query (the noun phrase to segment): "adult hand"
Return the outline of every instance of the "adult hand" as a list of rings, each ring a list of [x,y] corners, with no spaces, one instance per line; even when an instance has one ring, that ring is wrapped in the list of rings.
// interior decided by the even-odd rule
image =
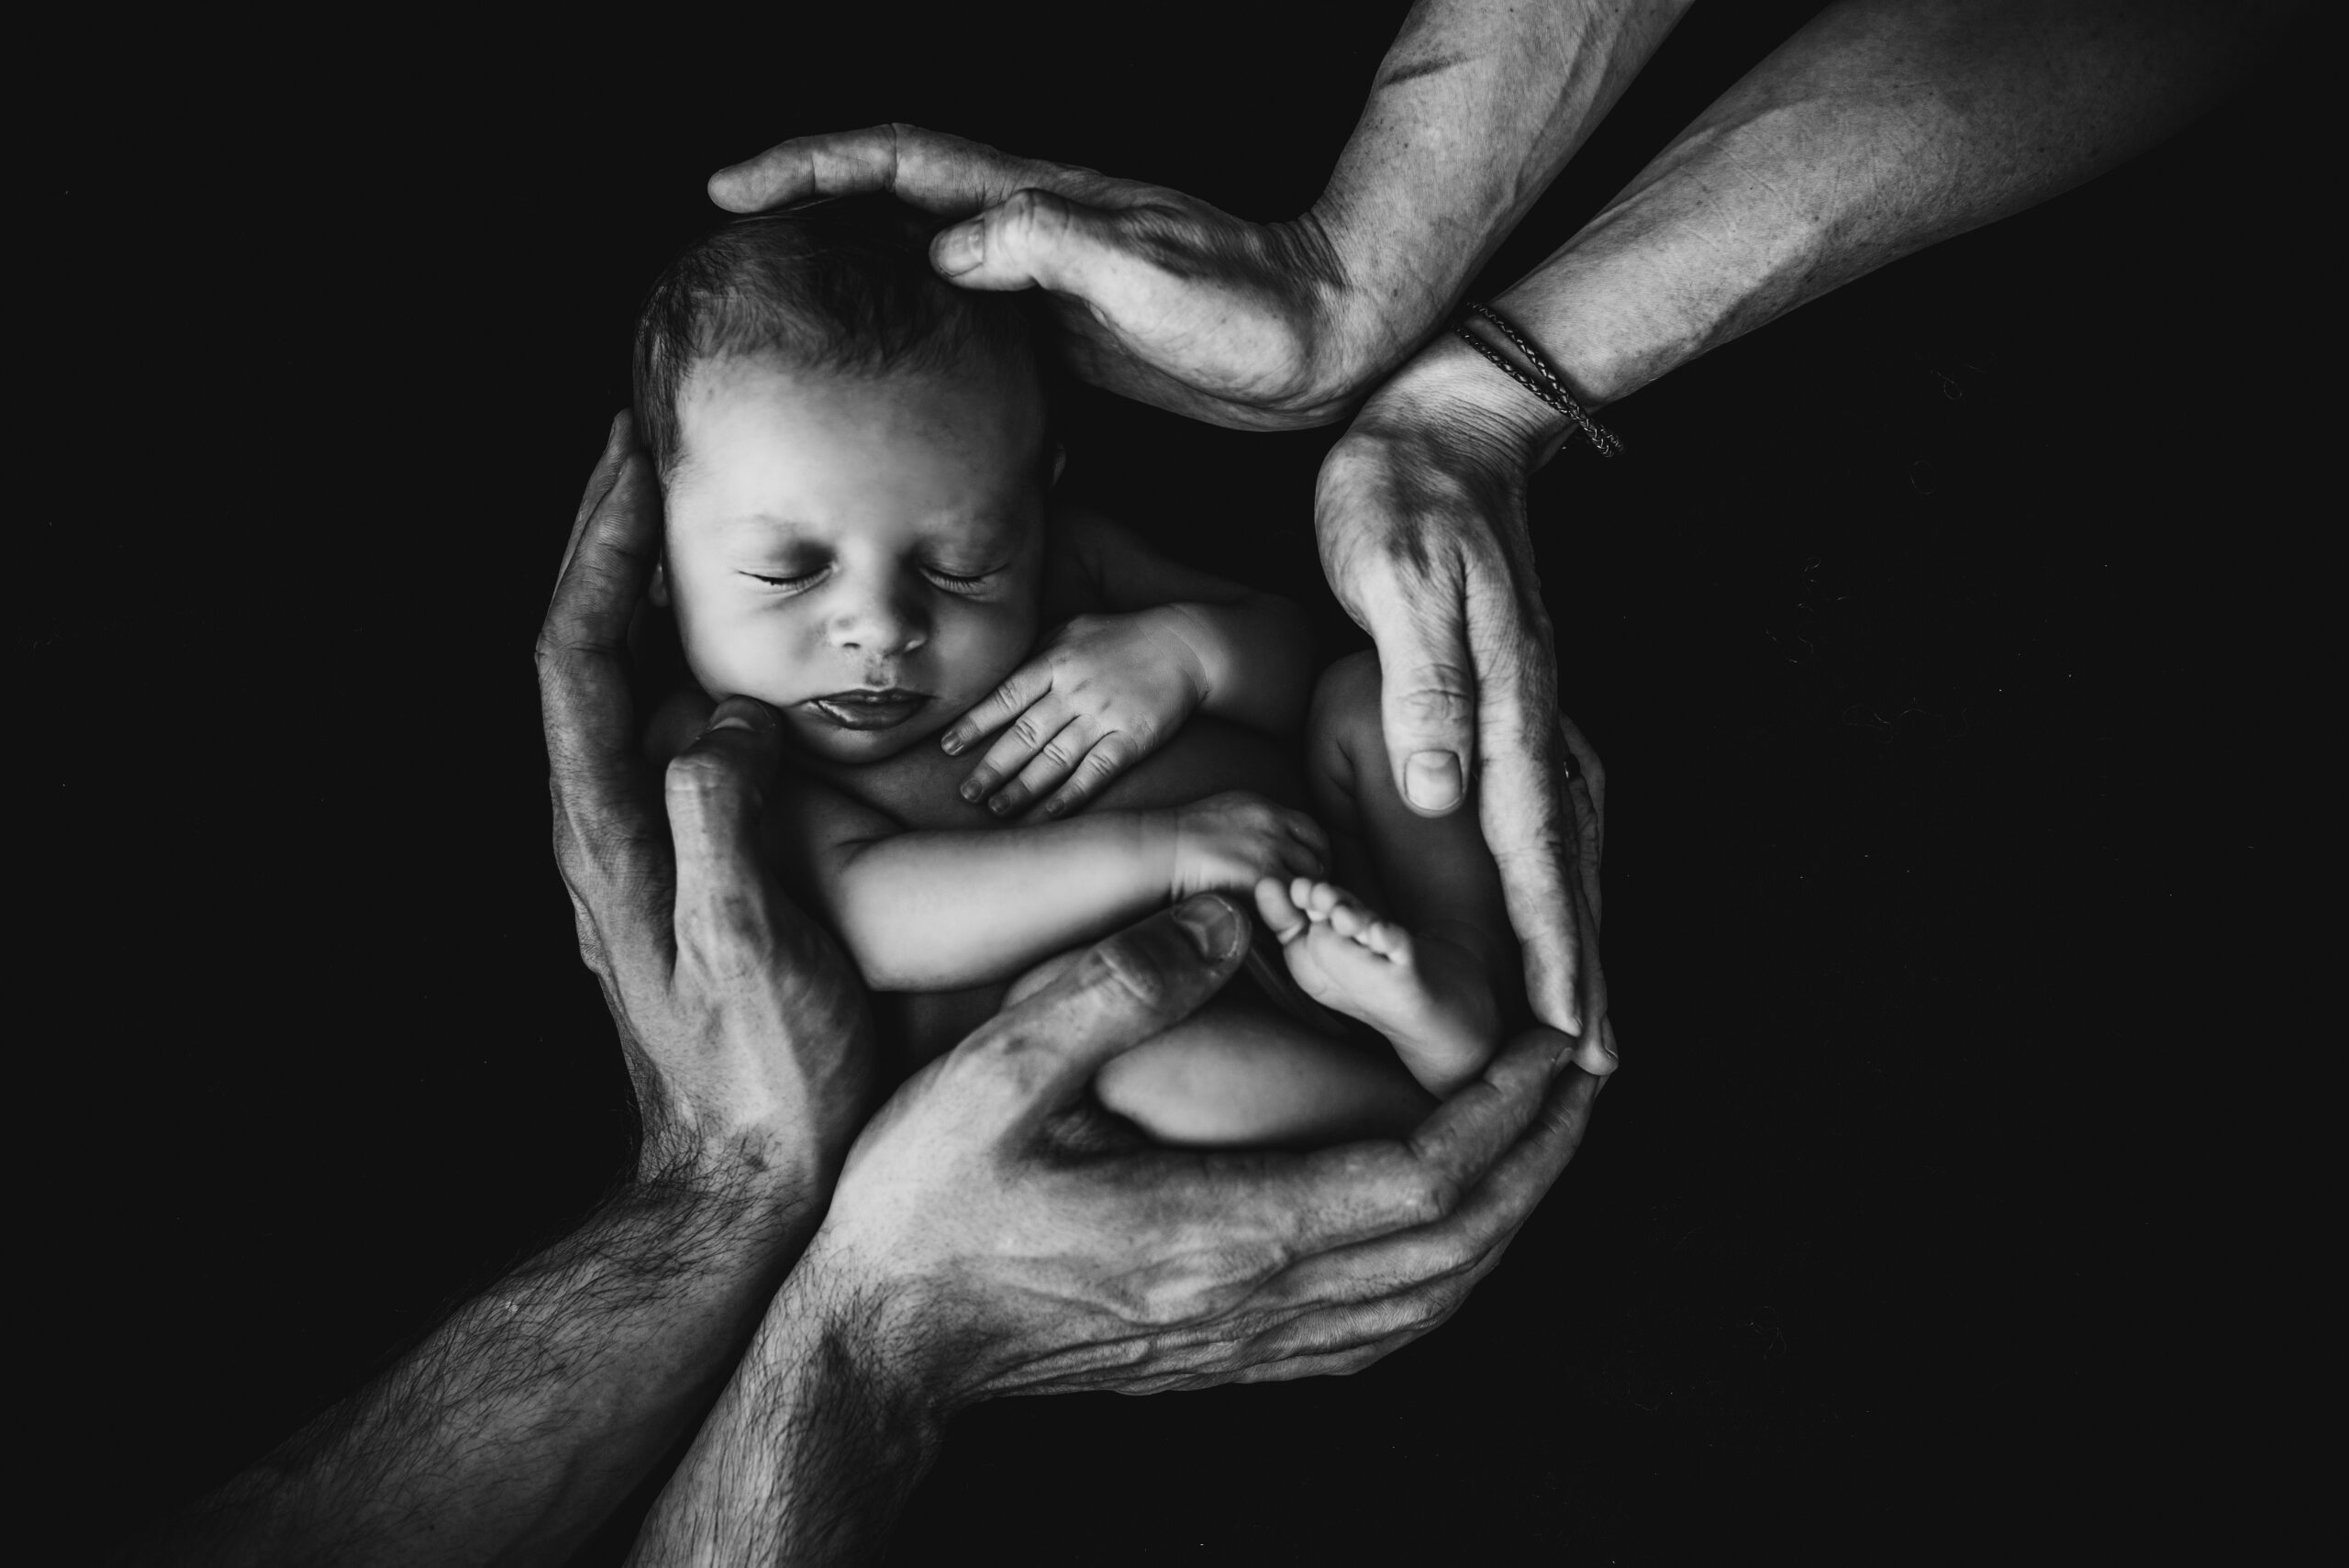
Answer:
[[[1011,154],[958,138],[896,123],[851,132],[794,138],[711,177],[709,194],[721,207],[746,214],[848,193],[884,191],[930,213],[963,219],[936,236],[930,256],[940,273],[965,288],[1045,290],[1071,366],[1086,381],[1146,403],[1230,428],[1278,430],[1326,424],[1339,417],[1366,383],[1407,346],[1386,342],[1382,326],[1353,290],[1324,226],[1311,212],[1291,222],[1249,223],[1174,190]]]
[[[1569,877],[1577,833],[1597,834],[1597,810],[1580,817],[1566,799],[1565,781],[1579,773],[1596,802],[1604,782],[1595,753],[1559,713],[1552,628],[1537,579],[1525,517],[1526,482],[1562,439],[1540,416],[1547,411],[1465,346],[1445,338],[1423,352],[1375,393],[1321,465],[1315,517],[1322,563],[1337,599],[1375,640],[1382,671],[1384,732],[1398,790],[1417,812],[1443,816],[1474,794],[1484,835],[1498,866],[1510,920],[1525,950],[1527,994],[1541,1021],[1577,1038],[1576,1062],[1587,1073],[1613,1071],[1598,967],[1585,953],[1596,903],[1580,913]]]
[[[817,1206],[867,1109],[874,1055],[864,995],[837,948],[763,873],[757,848],[760,800],[781,762],[776,718],[759,702],[735,697],[717,706],[698,740],[659,770],[645,761],[628,691],[626,635],[658,553],[661,498],[628,414],[620,415],[583,499],[537,652],[560,868],[573,904],[583,959],[598,978],[623,1043],[644,1122],[644,1165],[656,1171],[716,1162],[803,1182]]]
[[[1230,975],[1246,949],[1247,917],[1221,896],[1203,895],[1100,945],[1051,984],[1015,1004],[902,1088],[858,1139],[825,1222],[786,1288],[802,1308],[829,1315],[937,1414],[995,1395],[1109,1386],[1131,1392],[1353,1369],[1442,1322],[1493,1262],[1578,1144],[1598,1081],[1564,1063],[1573,1042],[1545,1029],[1520,1038],[1408,1139],[1301,1154],[1186,1152],[1117,1143],[1083,1106],[1086,1085],[1103,1062],[1193,1010]]]

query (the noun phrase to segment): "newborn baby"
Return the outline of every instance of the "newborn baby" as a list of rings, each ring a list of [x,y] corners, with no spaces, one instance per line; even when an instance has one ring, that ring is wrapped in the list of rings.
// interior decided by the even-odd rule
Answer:
[[[1380,737],[1378,667],[1369,654],[1340,662],[1312,683],[1309,648],[1294,606],[1169,561],[1110,521],[1047,504],[1062,465],[1025,308],[1016,296],[957,291],[933,276],[921,216],[887,198],[853,198],[729,224],[687,250],[657,282],[638,326],[637,417],[665,493],[665,540],[651,595],[672,610],[690,674],[710,696],[756,696],[780,715],[793,764],[767,806],[767,845],[786,884],[833,929],[880,1003],[885,1032],[913,1064],[937,1053],[1105,934],[1192,893],[1221,889],[1253,904],[1286,964],[1102,1069],[1099,1100],[1163,1141],[1202,1146],[1322,1142],[1403,1130],[1483,1066],[1518,995],[1518,951],[1473,808],[1427,820],[1403,805]],[[1323,828],[1300,810],[1294,738],[1302,720],[1306,783]],[[654,724],[656,754],[684,745],[674,708]],[[1303,1004],[1276,1005],[1293,986],[1379,1040]],[[974,770],[974,747],[1003,731]]]

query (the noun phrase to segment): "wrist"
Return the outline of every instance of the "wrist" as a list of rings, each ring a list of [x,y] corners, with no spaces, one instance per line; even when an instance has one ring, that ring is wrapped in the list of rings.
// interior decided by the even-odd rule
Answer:
[[[1366,227],[1344,195],[1333,186],[1297,218],[1277,226],[1292,253],[1290,275],[1303,279],[1313,320],[1312,402],[1334,414],[1342,413],[1397,367],[1439,322],[1450,298],[1444,287],[1397,265],[1390,248],[1365,241]]]
[[[1432,340],[1375,393],[1355,422],[1354,428],[1374,435],[1440,428],[1446,450],[1464,455],[1480,455],[1492,463],[1527,475],[1544,465],[1576,430],[1569,419],[1507,375],[1467,344],[1447,331]]]
[[[1207,704],[1230,678],[1224,641],[1204,617],[1201,606],[1182,603],[1169,603],[1141,612],[1163,642],[1188,696],[1177,723]]]

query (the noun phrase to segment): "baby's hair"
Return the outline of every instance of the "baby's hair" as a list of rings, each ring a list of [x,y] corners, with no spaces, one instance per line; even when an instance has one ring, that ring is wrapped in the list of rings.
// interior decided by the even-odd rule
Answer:
[[[1035,374],[1040,369],[1025,306],[1019,295],[959,289],[936,277],[928,258],[929,239],[943,224],[886,195],[843,197],[796,209],[733,220],[689,245],[655,281],[638,319],[632,377],[638,428],[664,482],[681,453],[677,398],[696,361],[723,355],[773,355],[796,367],[865,373],[944,368],[968,356],[993,358]]]

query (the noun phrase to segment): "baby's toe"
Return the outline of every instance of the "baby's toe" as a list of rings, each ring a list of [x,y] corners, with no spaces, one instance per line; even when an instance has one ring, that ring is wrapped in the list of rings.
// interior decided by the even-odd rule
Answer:
[[[1317,920],[1330,917],[1333,911],[1344,906],[1346,900],[1342,890],[1327,882],[1315,882],[1311,885],[1308,913]]]
[[[1289,891],[1273,877],[1260,878],[1254,889],[1256,906],[1263,921],[1285,943],[1309,923]]]
[[[1375,920],[1371,922],[1359,940],[1373,951],[1397,962],[1408,962],[1410,951],[1410,938],[1406,929],[1391,921]]]

